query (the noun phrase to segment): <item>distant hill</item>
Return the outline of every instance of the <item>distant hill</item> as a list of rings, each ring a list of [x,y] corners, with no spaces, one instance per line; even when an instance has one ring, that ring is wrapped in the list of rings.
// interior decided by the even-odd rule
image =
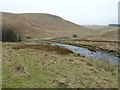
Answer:
[[[120,27],[120,24],[109,24],[109,26]]]
[[[111,40],[115,41],[113,40],[118,41],[118,27],[114,26],[104,25],[85,25],[83,26],[91,30],[92,33],[96,33],[95,32],[97,33],[92,36],[87,38],[89,39],[94,40],[106,40],[111,41]]]
[[[88,32],[90,31],[86,28],[82,26],[76,24],[69,21],[65,20],[62,18],[61,17],[49,14],[39,13],[28,13],[18,14],[8,13],[2,12],[2,26],[9,28],[18,32],[20,32],[26,36],[35,37],[52,37],[67,36],[75,34],[80,34],[81,36],[87,32]]]
[[[114,29],[110,30],[104,30],[100,32],[98,32],[98,35],[92,37],[88,37],[88,39],[95,40],[99,40],[112,41],[118,41],[120,37],[118,29]]]
[[[117,40],[118,41],[120,37],[119,38],[119,33],[118,29],[115,29],[107,31],[102,32],[102,33],[101,37],[107,40]]]
[[[92,30],[93,31],[103,31],[116,29],[118,27],[106,25],[84,25],[84,27],[85,27]]]

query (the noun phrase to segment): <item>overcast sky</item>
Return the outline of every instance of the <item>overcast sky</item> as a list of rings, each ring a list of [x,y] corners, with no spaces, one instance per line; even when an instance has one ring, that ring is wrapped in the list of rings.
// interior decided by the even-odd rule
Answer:
[[[33,13],[31,12],[40,13],[47,13],[57,15],[63,18],[76,23],[81,24],[91,25],[92,24],[102,24],[117,23],[118,21],[118,1],[120,0],[0,0],[0,11],[8,12],[19,13]]]

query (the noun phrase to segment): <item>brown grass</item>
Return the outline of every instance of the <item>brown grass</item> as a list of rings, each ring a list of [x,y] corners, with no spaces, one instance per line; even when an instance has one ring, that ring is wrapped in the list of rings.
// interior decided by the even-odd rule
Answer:
[[[3,25],[7,25],[9,28],[13,28],[13,27],[17,30],[18,30],[25,34],[25,36],[45,38],[43,37],[50,37],[63,36],[67,36],[76,34],[80,33],[79,34],[86,32],[88,32],[88,28],[87,30],[85,27],[75,24],[71,22],[69,22],[57,16],[51,15],[51,14],[35,13],[18,14],[6,13],[2,13]]]
[[[57,46],[53,46],[45,45],[20,45],[12,48],[13,49],[17,49],[17,50],[22,49],[26,49],[26,48],[30,49],[43,50],[48,51],[52,52],[50,51],[54,52],[54,51],[58,53],[59,54],[63,54],[61,55],[68,54],[72,53],[73,52],[63,48],[61,48]]]

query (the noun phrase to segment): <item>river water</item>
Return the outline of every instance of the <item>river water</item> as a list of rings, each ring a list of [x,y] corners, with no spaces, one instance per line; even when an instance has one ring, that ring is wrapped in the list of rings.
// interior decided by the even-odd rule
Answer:
[[[87,57],[94,58],[98,60],[105,60],[113,64],[118,64],[118,61],[120,58],[113,54],[113,53],[102,51],[98,51],[94,52],[89,50],[89,49],[81,47],[74,46],[65,44],[56,43],[51,45],[56,45],[62,48],[68,49],[69,50],[73,52],[81,55]]]

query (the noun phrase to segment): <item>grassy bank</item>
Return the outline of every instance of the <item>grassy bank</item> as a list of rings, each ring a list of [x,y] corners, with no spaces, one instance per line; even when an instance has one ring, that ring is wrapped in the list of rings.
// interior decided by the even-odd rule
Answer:
[[[69,51],[60,48],[55,46],[41,45],[30,45],[11,43],[3,43],[3,63],[2,61],[3,69],[2,76],[3,88],[28,88],[32,87],[33,88],[57,87],[58,88],[67,87],[78,88],[76,87],[85,88],[95,88],[99,87],[108,88],[117,88],[118,84],[118,77],[117,66],[104,61],[99,61],[92,59],[78,56],[73,54]]]

